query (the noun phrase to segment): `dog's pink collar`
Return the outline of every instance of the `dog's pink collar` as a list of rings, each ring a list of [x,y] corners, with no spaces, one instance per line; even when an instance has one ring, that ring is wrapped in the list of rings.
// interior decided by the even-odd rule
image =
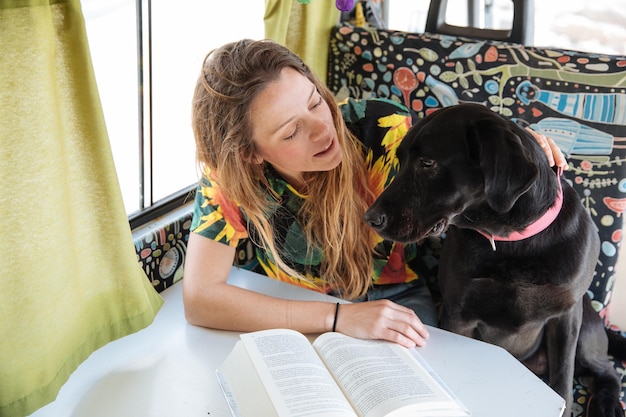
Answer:
[[[513,232],[508,236],[504,237],[491,235],[478,230],[479,234],[480,233],[490,241],[493,251],[496,251],[495,241],[501,241],[508,242],[524,240],[541,232],[551,225],[558,216],[562,207],[563,199],[563,193],[560,178],[562,174],[562,167],[557,169],[559,189],[557,197],[555,202],[540,218],[523,230],[518,232]]]

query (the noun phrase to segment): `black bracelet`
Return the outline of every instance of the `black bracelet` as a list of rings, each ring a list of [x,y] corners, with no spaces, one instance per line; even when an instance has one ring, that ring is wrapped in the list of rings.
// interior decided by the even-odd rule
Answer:
[[[338,301],[336,304],[335,314],[333,323],[332,330],[334,332],[336,331],[336,327],[338,314],[339,308],[340,303]]]

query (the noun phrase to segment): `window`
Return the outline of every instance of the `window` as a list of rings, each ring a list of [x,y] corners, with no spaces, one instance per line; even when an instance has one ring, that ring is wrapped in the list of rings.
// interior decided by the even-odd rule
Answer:
[[[82,4],[93,63],[108,132],[126,211],[131,214],[152,206],[181,190],[192,186],[198,180],[190,113],[193,90],[204,57],[212,49],[225,43],[243,38],[262,39],[264,34],[263,25],[264,1],[239,3],[198,0],[183,0],[176,2],[141,0],[82,0]],[[138,70],[138,41],[141,37],[143,50],[142,70]],[[139,77],[143,78],[142,110],[138,85]],[[140,149],[140,131],[143,135],[144,149]],[[140,130],[140,118],[143,112],[143,123]],[[137,19],[140,12],[143,19]]]
[[[553,0],[549,1],[535,0],[534,40],[533,45],[619,55],[626,54],[626,0],[595,0],[591,2],[587,0]],[[423,33],[430,0],[389,0],[388,18],[389,28]],[[513,4],[511,0],[471,0],[478,4],[479,9],[488,11],[478,18],[477,27],[495,29],[510,29],[513,16]],[[468,6],[470,0],[449,0],[446,12],[446,22],[452,25],[466,26],[468,21]]]
[[[131,215],[162,201],[181,190],[192,187],[197,180],[195,148],[190,119],[191,97],[202,60],[208,51],[227,42],[247,37],[260,40],[264,35],[263,26],[264,2],[259,0],[240,3],[227,1],[185,0],[170,2],[143,0],[82,0],[93,63],[123,198],[127,213]],[[535,29],[534,44],[601,53],[626,54],[626,0],[555,0],[547,2],[535,0]],[[423,31],[430,0],[385,0],[390,28],[418,32]],[[508,28],[512,19],[512,2],[508,0],[473,0],[488,11],[479,18],[479,26],[498,29]],[[467,0],[449,0],[447,21],[452,24],[463,25],[467,22]],[[141,35],[143,50],[142,71],[138,71],[138,34]],[[139,104],[138,79],[143,78],[142,108]],[[144,147],[140,148],[140,137],[144,138]],[[140,10],[143,19],[137,19]],[[141,115],[144,121],[139,129]]]

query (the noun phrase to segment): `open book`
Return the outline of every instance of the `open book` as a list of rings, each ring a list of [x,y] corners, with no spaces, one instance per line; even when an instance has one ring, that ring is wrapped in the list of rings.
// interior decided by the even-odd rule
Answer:
[[[289,417],[320,416],[384,417],[397,416],[442,416],[446,417],[469,416],[469,411],[460,403],[419,354],[416,349],[408,349],[393,343],[375,340],[363,340],[332,332],[322,334],[311,344],[305,335],[283,328],[243,334],[233,350],[216,372],[233,415],[239,417],[272,416]]]

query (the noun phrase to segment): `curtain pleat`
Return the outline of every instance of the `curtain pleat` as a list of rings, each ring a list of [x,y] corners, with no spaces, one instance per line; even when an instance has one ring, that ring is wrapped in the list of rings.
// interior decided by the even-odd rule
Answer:
[[[313,0],[308,4],[302,4],[295,0],[266,0],[265,17],[264,15],[265,37],[273,40],[287,47],[301,58],[322,81],[326,83],[329,40],[331,30],[338,22],[340,14],[335,5],[335,0]]]
[[[115,170],[95,80],[79,1],[6,0],[0,3],[0,248],[2,272],[0,276],[0,416],[14,417],[28,415],[55,398],[60,388],[77,366],[95,350],[111,341],[141,329],[151,323],[162,302],[138,264]]]

